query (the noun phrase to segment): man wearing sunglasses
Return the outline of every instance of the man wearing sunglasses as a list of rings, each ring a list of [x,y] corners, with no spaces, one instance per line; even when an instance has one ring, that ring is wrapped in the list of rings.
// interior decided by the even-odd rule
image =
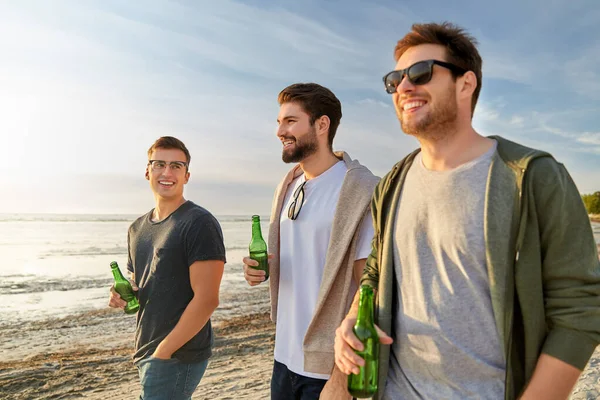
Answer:
[[[589,219],[577,189],[565,168],[547,153],[525,147],[500,137],[483,137],[473,129],[471,121],[481,87],[481,59],[474,39],[458,26],[447,24],[418,24],[395,46],[396,69],[384,76],[384,88],[391,96],[403,131],[417,138],[421,147],[399,162],[379,183],[371,200],[376,234],[361,282],[377,289],[377,323],[381,330],[380,372],[377,399],[566,399],[600,340],[600,267]],[[352,351],[363,347],[351,331],[357,315],[356,302],[336,333],[336,364],[345,374],[354,373],[365,362]]]
[[[336,328],[349,308],[370,251],[370,243],[373,234],[372,221],[369,206],[373,190],[379,179],[357,161],[344,152],[333,152],[332,145],[342,115],[340,102],[328,88],[312,83],[291,85],[280,92],[278,99],[280,106],[277,135],[283,145],[282,160],[287,163],[298,163],[284,178],[276,190],[269,229],[270,270],[271,316],[276,325],[274,364],[271,386],[271,399],[318,399],[334,368],[334,354],[333,345]],[[248,258],[243,258],[245,277],[251,287],[265,281],[265,272],[251,268],[256,262]],[[334,374],[345,381],[346,377],[338,369]]]
[[[149,159],[145,174],[155,198],[155,208],[132,223],[128,232],[128,258],[127,269],[134,284],[138,286],[140,308],[137,315],[134,362],[138,369],[142,387],[140,399],[146,400],[161,399],[189,400],[205,372],[211,352],[212,340],[211,315],[218,305],[220,284],[226,259],[222,232],[219,223],[210,212],[183,197],[184,186],[191,176],[188,170],[190,160],[189,151],[181,141],[173,137],[160,137],[148,151]],[[110,307],[123,308],[126,304],[111,287]]]

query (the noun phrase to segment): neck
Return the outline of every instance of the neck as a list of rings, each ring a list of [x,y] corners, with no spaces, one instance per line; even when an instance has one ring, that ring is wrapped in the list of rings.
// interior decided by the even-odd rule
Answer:
[[[299,162],[300,166],[304,172],[306,180],[313,179],[329,169],[335,164],[340,161],[327,146],[324,146],[315,153]]]
[[[373,295],[372,291],[367,293],[361,293],[359,299],[359,307],[357,319],[357,323],[368,324],[373,324]]]
[[[170,215],[182,205],[186,201],[182,195],[181,197],[174,199],[166,199],[157,197],[155,207],[152,216],[152,220],[155,222],[162,221]]]
[[[451,170],[482,155],[493,145],[493,140],[480,135],[469,124],[468,128],[462,129],[456,129],[451,132],[448,132],[441,138],[433,140],[426,138],[419,138],[422,154],[423,165],[429,170],[440,171]]]

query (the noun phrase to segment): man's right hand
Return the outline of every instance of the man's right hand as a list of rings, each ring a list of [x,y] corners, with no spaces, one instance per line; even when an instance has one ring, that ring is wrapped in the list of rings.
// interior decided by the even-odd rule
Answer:
[[[249,257],[244,257],[242,261],[243,261],[244,276],[246,280],[250,286],[255,286],[265,281],[265,277],[266,275],[265,271],[256,269],[251,267],[256,267],[260,264],[255,260],[254,260]],[[269,260],[272,259],[273,255],[269,253],[268,258]]]
[[[359,374],[359,366],[364,366],[364,359],[357,355],[354,350],[362,351],[364,347],[361,341],[354,335],[353,328],[356,322],[356,317],[348,315],[336,330],[336,334],[334,347],[335,355],[335,362],[339,369],[347,375],[352,374]],[[393,339],[384,333],[380,328],[375,325],[379,337],[380,343],[388,345],[392,343]]]
[[[127,304],[127,302],[122,299],[120,295],[120,294],[115,291],[114,286],[111,286],[110,291],[109,304],[108,302],[109,307],[114,308],[119,308],[124,309]],[[131,284],[132,288],[135,292],[139,290],[138,286],[132,281],[134,280],[128,279]]]

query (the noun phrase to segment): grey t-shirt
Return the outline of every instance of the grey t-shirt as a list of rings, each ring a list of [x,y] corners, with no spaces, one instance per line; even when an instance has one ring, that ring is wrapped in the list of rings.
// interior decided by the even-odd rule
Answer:
[[[174,328],[194,294],[190,283],[189,268],[195,261],[217,260],[226,261],[223,237],[220,225],[210,212],[190,201],[187,201],[163,221],[151,222],[152,211],[136,220],[129,228],[128,237],[129,260],[127,270],[134,273],[136,283],[139,287],[139,296],[140,308],[137,315],[134,362],[151,356],[159,344]],[[210,319],[199,333],[174,353],[173,357],[185,362],[202,362],[211,356],[212,330]]]
[[[486,264],[484,230],[484,207],[487,178],[491,161],[496,149],[495,144],[488,152],[470,162],[448,171],[432,171],[425,169],[420,153],[408,172],[396,213],[394,232],[394,260],[397,289],[394,304],[394,343],[391,349],[389,374],[384,399],[500,399],[504,397],[505,360],[494,318]]]

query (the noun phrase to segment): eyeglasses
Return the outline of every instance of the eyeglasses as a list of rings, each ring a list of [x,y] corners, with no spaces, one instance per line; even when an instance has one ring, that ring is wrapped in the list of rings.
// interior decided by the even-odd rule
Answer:
[[[425,60],[414,64],[405,69],[391,71],[383,77],[386,92],[392,94],[396,92],[405,75],[413,85],[423,85],[427,83],[432,79],[433,71],[433,65],[438,65],[448,69],[458,75],[462,75],[468,71],[451,63],[435,60]]]
[[[181,161],[174,161],[168,162],[161,160],[149,160],[148,164],[152,169],[154,171],[161,171],[166,169],[167,164],[172,171],[180,171],[188,167],[188,163]]]
[[[305,181],[293,192],[293,200],[290,205],[288,209],[288,218],[291,220],[296,220],[302,208],[303,203],[304,199],[304,186],[307,181]]]

